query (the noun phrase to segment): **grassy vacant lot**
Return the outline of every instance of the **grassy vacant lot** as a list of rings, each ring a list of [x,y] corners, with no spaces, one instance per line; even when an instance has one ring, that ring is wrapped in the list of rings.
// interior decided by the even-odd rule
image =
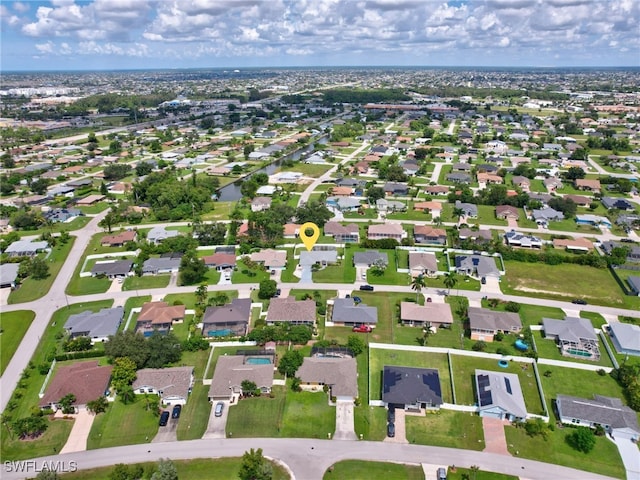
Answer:
[[[87,450],[125,445],[144,443],[153,439],[158,429],[158,415],[147,409],[144,395],[136,395],[134,404],[125,405],[119,399],[111,403],[106,412],[96,416],[87,440]]]
[[[4,424],[1,426],[2,440],[0,450],[0,455],[4,461],[9,460],[18,460],[50,455],[62,449],[66,442],[74,422],[70,420],[57,419],[59,420],[49,420],[49,426],[45,433],[37,439],[28,441],[23,441],[18,439],[9,432]]]
[[[5,312],[0,317],[0,330],[2,333],[0,336],[0,376],[4,371],[18,347],[35,316],[35,312],[28,310],[19,310],[21,311]]]
[[[189,400],[182,410],[181,417],[177,429],[177,436],[178,440],[185,440],[200,439],[206,430],[210,413],[211,404],[208,400],[208,395],[209,385],[204,385],[200,382],[196,382],[193,387]]]
[[[454,292],[461,290],[480,291],[480,281],[468,277],[460,276],[456,285],[451,291]],[[437,288],[448,293],[449,289],[444,284],[445,275],[440,275],[433,278],[425,278],[426,286],[430,288]],[[446,263],[438,265],[441,268],[446,268]]]
[[[126,291],[142,289],[163,288],[168,287],[171,275],[167,274],[165,275],[147,275],[139,277],[135,276],[127,277],[122,286],[122,290]]]
[[[183,294],[181,293],[179,294],[169,294],[165,295],[163,301],[167,302],[169,305],[173,305],[174,302],[177,301],[183,302],[187,309],[194,309],[196,301],[195,297],[195,293],[187,293]],[[209,298],[223,293],[227,295],[230,301],[238,296],[237,290],[227,290],[223,291],[209,292]],[[194,285],[194,292],[197,287]]]
[[[405,419],[407,440],[411,443],[475,450],[483,450],[485,446],[482,419],[475,414],[445,410],[440,410],[435,413],[428,413],[424,416],[407,415]]]
[[[282,428],[279,436],[297,438],[318,438],[322,439],[327,438],[329,433],[333,435],[335,428],[335,407],[328,405],[328,396],[323,392],[294,392],[288,389],[286,393],[286,398],[282,422]]]
[[[410,465],[395,463],[373,462],[357,460],[345,460],[332,465],[323,477],[324,480],[339,479],[362,480],[369,480],[373,478],[383,478],[387,480],[424,480],[424,473],[421,465]]]
[[[572,264],[566,264],[555,266],[538,263],[528,263],[513,261],[505,261],[506,267],[506,275],[502,284],[503,293],[548,298],[564,299],[571,298],[583,298],[592,303],[621,307],[625,305],[625,296],[608,270]]]
[[[530,413],[539,414],[543,414],[542,402],[538,393],[536,381],[532,366],[528,364],[512,361],[506,369],[499,368],[496,360],[458,355],[452,355],[451,359],[455,378],[456,398],[458,404],[467,405],[471,405],[475,404],[475,389],[474,384],[475,370],[479,369],[517,374],[518,375],[527,410]]]
[[[539,436],[530,438],[523,429],[507,426],[505,430],[508,448],[512,455],[521,457],[570,467],[618,478],[625,478],[624,468],[615,444],[604,437],[597,437],[597,444],[590,453],[585,454],[574,449],[567,443],[566,436],[573,430],[569,428],[559,428],[549,434],[546,440]]]
[[[233,458],[203,459],[183,460],[172,460],[177,470],[178,478],[190,479],[211,480],[227,479],[238,478],[238,474],[241,464],[241,458],[235,457]],[[77,472],[61,475],[60,478],[64,480],[112,480],[111,472],[114,470],[114,466],[94,469],[82,470]],[[278,465],[272,463],[273,471],[273,480],[288,480],[290,477],[283,468]],[[152,462],[137,464],[142,466],[145,472],[150,472],[154,470],[157,464]]]
[[[453,397],[451,391],[451,384],[449,372],[447,355],[434,353],[406,351],[401,351],[381,349],[370,349],[369,364],[370,373],[369,377],[370,391],[370,399],[379,400],[382,394],[381,389],[383,369],[387,365],[428,368],[434,368],[438,370],[442,392],[443,401],[447,403],[453,403]]]
[[[45,279],[38,280],[28,277],[21,282],[21,286],[9,294],[8,303],[11,304],[23,303],[35,300],[47,294],[53,284],[75,241],[75,237],[71,237],[66,244],[58,244],[53,248],[51,253],[46,259],[49,269],[49,274]]]

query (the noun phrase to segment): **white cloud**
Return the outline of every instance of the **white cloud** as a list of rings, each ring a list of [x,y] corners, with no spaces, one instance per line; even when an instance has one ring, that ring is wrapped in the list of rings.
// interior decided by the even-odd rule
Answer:
[[[19,13],[25,13],[29,11],[30,7],[27,3],[19,2],[14,2],[12,5],[13,10]]]

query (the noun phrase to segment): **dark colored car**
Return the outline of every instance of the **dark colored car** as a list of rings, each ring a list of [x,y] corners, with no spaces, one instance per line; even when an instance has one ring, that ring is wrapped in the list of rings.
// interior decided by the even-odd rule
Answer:
[[[370,285],[366,284],[367,285],[361,285],[359,288],[360,290],[365,291],[373,291],[374,289],[374,287]]]
[[[274,298],[279,297],[281,293],[281,289],[277,288],[275,293]]]
[[[575,299],[571,301],[573,302],[571,303],[581,305],[587,305],[587,302],[585,300],[581,299]]]
[[[168,422],[170,415],[171,414],[167,411],[163,411],[161,414],[159,422],[160,427],[161,426],[166,426]]]
[[[390,423],[394,423],[395,421],[395,408],[393,407],[389,407],[387,417],[387,421]]]
[[[481,284],[486,284],[486,277],[482,277],[481,280]]]
[[[395,436],[395,425],[393,422],[389,422],[387,426],[387,436],[391,438]]]
[[[362,299],[361,298],[357,296],[353,296],[353,301],[356,303],[362,303]]]
[[[171,416],[173,419],[177,419],[180,417],[182,405],[175,405],[172,410],[172,412]]]

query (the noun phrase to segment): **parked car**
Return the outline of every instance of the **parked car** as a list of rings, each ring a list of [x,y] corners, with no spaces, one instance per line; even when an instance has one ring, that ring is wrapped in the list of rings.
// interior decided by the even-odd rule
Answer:
[[[369,325],[360,325],[358,326],[354,326],[353,328],[353,332],[365,333],[369,333],[373,330],[372,329]]]
[[[367,272],[365,271],[366,272],[362,272],[361,277],[364,280],[368,279],[367,278]]]
[[[447,480],[447,473],[446,469],[441,467],[442,468],[438,468],[437,473],[437,480]]]
[[[427,297],[426,301],[428,302],[426,303],[432,303],[432,299],[431,297]]]
[[[362,291],[373,291],[374,289],[374,287],[370,285],[366,284],[364,285],[362,285],[358,288]]]
[[[353,296],[353,301],[356,303],[362,303],[362,299],[361,298],[357,296]]]
[[[387,426],[387,436],[391,438],[393,438],[395,435],[395,425],[393,422],[389,422]]]
[[[215,417],[221,417],[223,413],[224,407],[224,403],[222,402],[218,402],[215,407]]]
[[[395,422],[395,407],[391,406],[390,405],[388,409],[387,420],[388,422],[393,423]]]
[[[573,302],[571,303],[581,305],[587,305],[587,301],[586,301],[582,299],[575,299],[571,301]]]
[[[481,280],[481,284],[486,284],[486,277],[482,277]]]
[[[161,426],[166,426],[168,422],[170,415],[169,411],[163,411],[161,414],[159,422],[160,427]]]
[[[279,288],[277,288],[274,297],[275,298],[279,297],[281,293],[281,289]]]
[[[276,271],[272,269],[270,272],[271,275],[275,275],[276,273]]]
[[[180,417],[182,405],[175,405],[172,410],[172,412],[171,416],[173,419],[177,419]]]

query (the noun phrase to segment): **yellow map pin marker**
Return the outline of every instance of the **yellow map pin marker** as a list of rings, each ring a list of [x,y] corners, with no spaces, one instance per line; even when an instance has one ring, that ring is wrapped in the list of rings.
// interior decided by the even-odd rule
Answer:
[[[300,227],[299,236],[308,251],[311,251],[313,247],[316,243],[320,235],[320,231],[318,226],[314,223],[310,222],[306,222]],[[313,232],[310,236],[305,232],[309,229],[313,230]]]

